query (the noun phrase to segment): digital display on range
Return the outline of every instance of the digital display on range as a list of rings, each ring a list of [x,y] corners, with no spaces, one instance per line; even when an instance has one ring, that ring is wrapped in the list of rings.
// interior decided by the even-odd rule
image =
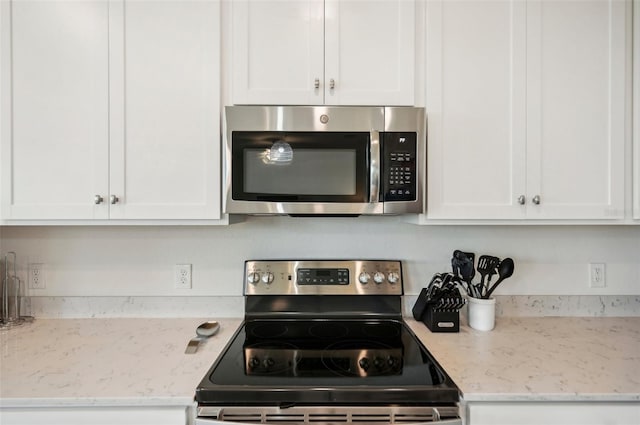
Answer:
[[[298,269],[297,274],[297,285],[349,285],[349,273],[348,269],[317,269],[305,268],[303,269]]]

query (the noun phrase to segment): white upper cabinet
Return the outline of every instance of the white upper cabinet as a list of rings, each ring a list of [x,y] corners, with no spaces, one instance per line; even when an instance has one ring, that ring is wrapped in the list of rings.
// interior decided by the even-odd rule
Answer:
[[[627,3],[619,0],[550,1],[544,0],[527,0],[527,203],[527,216],[531,218],[624,219],[625,173],[625,123],[628,87],[627,56],[629,45],[627,41]],[[530,205],[537,195],[540,203]]]
[[[219,128],[220,42],[219,3],[215,1],[133,1],[112,3],[111,24],[114,46],[111,52],[111,100],[110,193],[118,198],[118,203],[111,206],[110,219],[211,219],[220,217],[220,133]]]
[[[3,218],[7,220],[164,219],[220,219],[219,98],[220,6],[217,1],[15,1],[2,1],[2,80]]]
[[[109,4],[103,1],[26,1],[0,2],[2,18],[2,125],[3,219],[67,218],[72,219],[107,218],[108,210],[94,202],[94,196],[108,194],[109,80],[108,33]]]
[[[324,68],[324,4],[322,0],[253,1],[245,0],[236,0],[231,3],[233,18],[232,29],[233,45],[232,49],[233,65],[233,99],[236,104],[323,104]]]
[[[306,104],[355,105],[414,105],[415,53],[415,2],[410,0],[237,0],[232,3],[233,86],[232,99],[234,104]]]
[[[426,98],[428,121],[428,217],[435,219],[624,219],[625,136],[628,42],[628,4],[617,0],[553,1],[433,1],[427,2],[427,59]]]
[[[519,1],[433,1],[427,2],[427,46],[426,90],[428,165],[427,211],[430,218],[520,218],[523,213],[517,203],[518,194],[525,193],[526,175],[525,141],[526,135],[526,83],[525,78],[526,54],[526,3]]]

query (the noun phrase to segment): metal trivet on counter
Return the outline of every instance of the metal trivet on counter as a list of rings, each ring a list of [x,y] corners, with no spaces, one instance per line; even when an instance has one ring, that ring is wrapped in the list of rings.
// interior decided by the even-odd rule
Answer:
[[[31,316],[21,315],[21,305],[24,298],[23,293],[23,288],[21,279],[17,276],[16,269],[17,257],[15,252],[11,251],[4,256],[4,265],[3,263],[4,274],[0,291],[0,329],[9,329],[9,328],[32,322],[35,319]],[[9,257],[13,257],[12,268],[12,273],[10,273]]]

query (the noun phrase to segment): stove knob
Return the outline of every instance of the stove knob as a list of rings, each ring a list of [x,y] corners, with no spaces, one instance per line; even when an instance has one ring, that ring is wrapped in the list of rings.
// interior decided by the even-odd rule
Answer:
[[[362,284],[367,284],[369,281],[371,277],[368,273],[364,272],[360,272],[362,273],[359,276],[359,282]]]
[[[373,362],[374,367],[379,370],[384,368],[386,364],[385,360],[381,357],[375,357],[374,361]]]
[[[254,369],[260,365],[260,360],[256,357],[251,357],[249,360],[249,367],[250,369]]]
[[[384,282],[385,280],[385,274],[381,272],[376,272],[374,275],[374,281],[376,284],[380,284]]]
[[[255,272],[252,272],[248,274],[247,279],[249,283],[254,285],[258,283],[260,279],[260,277],[259,273]]]
[[[361,358],[358,363],[361,368],[365,371],[367,371],[368,370],[370,366],[370,362],[368,358],[366,357]]]
[[[270,284],[274,281],[274,277],[273,273],[269,272],[266,272],[262,274],[262,282],[264,282],[266,284]]]
[[[269,369],[275,364],[275,361],[271,358],[266,358],[263,362],[263,364],[264,368],[268,370]]]
[[[389,283],[394,284],[398,282],[399,280],[399,274],[395,272],[390,272],[387,277]]]

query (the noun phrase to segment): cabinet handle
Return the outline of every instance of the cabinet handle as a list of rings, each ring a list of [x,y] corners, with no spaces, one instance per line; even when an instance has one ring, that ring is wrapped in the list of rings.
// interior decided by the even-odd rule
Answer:
[[[117,196],[113,195],[111,195],[110,198],[110,202],[111,204],[115,204],[119,202],[119,198]]]
[[[526,201],[526,197],[524,195],[520,195],[517,199],[517,202],[521,205],[525,205]]]
[[[97,205],[101,204],[104,200],[104,198],[103,197],[99,195],[95,195],[94,198],[94,203]]]
[[[539,195],[535,195],[532,199],[532,201],[535,205],[539,205],[541,201],[541,199]]]
[[[315,78],[314,83],[314,88],[317,89],[320,87],[320,82],[319,78]]]
[[[331,90],[335,89],[335,81],[332,77],[332,79],[330,79],[329,84]]]

